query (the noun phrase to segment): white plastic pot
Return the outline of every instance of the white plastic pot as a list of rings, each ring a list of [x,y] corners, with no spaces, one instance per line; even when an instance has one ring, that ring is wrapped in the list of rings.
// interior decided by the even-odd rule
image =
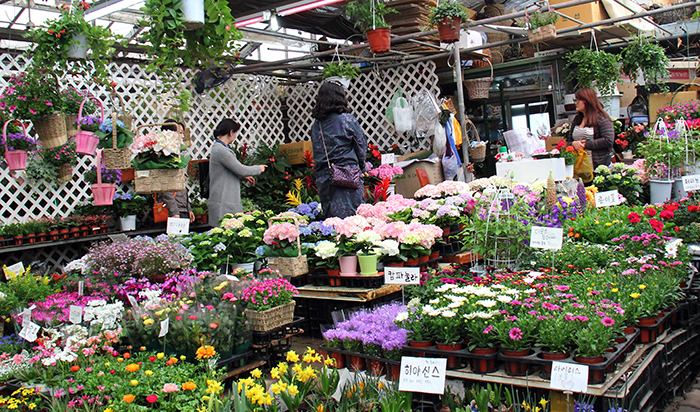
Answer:
[[[204,11],[204,0],[183,0],[182,6],[182,10],[184,15],[184,25],[186,30],[192,30],[200,28],[204,25],[205,12]]]

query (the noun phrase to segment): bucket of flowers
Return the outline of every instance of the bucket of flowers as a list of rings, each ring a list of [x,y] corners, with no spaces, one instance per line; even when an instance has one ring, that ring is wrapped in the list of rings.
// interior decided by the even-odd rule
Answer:
[[[3,150],[8,166],[11,171],[18,170],[23,170],[26,168],[28,152],[34,150],[36,147],[36,141],[28,137],[26,132],[26,128],[23,123],[11,119],[5,122],[3,128],[3,144],[0,150]],[[7,133],[7,127],[9,123],[14,121],[22,126],[23,133]]]
[[[250,325],[251,330],[258,332],[267,332],[289,323],[293,322],[295,303],[293,296],[299,293],[297,290],[290,282],[283,278],[278,277],[261,280],[254,279],[250,285],[242,292],[241,299],[246,302],[247,307],[244,311]]]
[[[190,160],[190,156],[184,154],[188,147],[184,144],[182,131],[161,130],[143,135],[139,135],[140,131],[147,127],[174,125],[178,128],[182,127],[175,123],[153,124],[139,126],[137,135],[131,147],[131,153],[136,156],[132,161],[136,170],[134,182],[136,193],[147,194],[166,192],[173,192],[185,190],[185,170]]]
[[[129,147],[133,141],[133,134],[123,122],[117,118],[117,113],[113,112],[110,118],[106,120],[99,126],[99,130],[96,134],[100,140],[97,147],[104,150],[104,160],[105,166],[109,169],[125,169],[131,167],[131,151]]]
[[[76,149],[79,154],[94,155],[99,139],[95,134],[99,129],[99,127],[104,120],[104,108],[100,101],[93,97],[86,97],[81,103],[79,107],[78,117],[76,120],[77,125],[76,142]],[[87,116],[83,117],[83,111],[85,104],[92,99],[95,100],[101,112],[101,117],[91,116]]]

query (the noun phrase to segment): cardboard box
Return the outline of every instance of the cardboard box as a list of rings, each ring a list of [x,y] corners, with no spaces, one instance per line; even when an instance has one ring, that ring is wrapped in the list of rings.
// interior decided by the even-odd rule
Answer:
[[[610,18],[604,7],[602,2],[594,2],[576,6],[558,9],[558,11],[571,18],[566,18],[565,18],[560,15],[555,25],[557,30],[580,25],[580,23],[592,23]],[[551,0],[549,4],[559,4],[569,0]],[[572,18],[579,22],[569,19]]]
[[[424,160],[414,160],[406,161],[406,159],[420,152],[410,154],[401,156],[397,159],[398,161],[395,165],[402,167],[404,172],[402,178],[396,180],[396,194],[400,194],[407,198],[412,198],[417,190],[422,187],[417,170],[424,170],[428,178],[430,184],[436,184],[443,181],[442,164],[439,158],[433,155],[432,157]]]
[[[548,138],[547,137],[545,144],[545,150],[550,151],[556,148],[558,143],[564,138],[561,136],[552,136]]]
[[[699,96],[697,91],[682,91],[675,94],[675,98],[673,93],[658,93],[649,95],[649,118],[652,125],[657,119],[657,111],[670,105],[673,99],[673,104],[684,102],[695,99]]]
[[[286,144],[283,144],[279,146],[280,151],[286,154],[288,160],[292,165],[305,164],[304,152],[308,151],[310,152],[313,160],[313,149],[311,141],[304,141],[300,142]]]

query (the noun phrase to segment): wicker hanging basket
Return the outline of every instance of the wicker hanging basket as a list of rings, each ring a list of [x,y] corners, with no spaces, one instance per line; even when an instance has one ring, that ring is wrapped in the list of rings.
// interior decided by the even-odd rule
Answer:
[[[470,144],[469,148],[470,154],[469,162],[475,163],[479,163],[484,161],[486,156],[486,144],[478,145],[475,147]],[[474,124],[468,119],[466,119],[465,124],[465,132],[467,141],[471,143],[473,141],[477,142],[481,142],[480,136],[478,130]]]
[[[464,80],[464,84],[467,90],[468,94],[470,100],[481,100],[489,98],[489,88],[493,80],[493,66],[490,60],[486,59],[491,69],[491,73],[490,77],[486,77],[473,79]]]
[[[134,176],[135,191],[140,194],[150,194],[166,192],[172,192],[183,191],[186,187],[185,168],[180,169],[162,169],[136,170]],[[176,126],[179,130],[181,126],[176,123],[162,123],[158,124],[148,124],[137,127],[137,136],[145,128],[149,127],[164,126]]]
[[[47,149],[61,146],[67,143],[67,135],[65,115],[58,113],[54,113],[37,119],[33,121],[33,124],[40,141],[42,142],[43,147]]]
[[[64,164],[59,167],[57,171],[57,176],[58,180],[65,183],[71,180],[73,175],[73,171],[72,167],[68,164]]]
[[[308,263],[306,255],[301,255],[301,245],[299,237],[298,235],[297,238],[298,256],[294,257],[274,257],[268,258],[268,265],[270,269],[277,270],[282,276],[296,277],[308,273]],[[277,220],[293,220],[298,232],[299,228],[299,222],[296,218],[290,217],[273,217],[268,220],[268,226],[272,226],[272,221]]]
[[[290,323],[294,320],[294,316],[295,302],[293,301],[285,305],[279,306],[263,311],[257,311],[250,309],[246,309],[244,312],[248,321],[251,330],[257,332],[267,332]]]
[[[557,38],[556,28],[554,24],[551,24],[543,26],[534,29],[528,30],[528,39],[531,44],[535,44],[539,43],[553,40]]]
[[[107,169],[125,169],[131,167],[131,151],[129,147],[125,147],[120,149],[117,148],[117,129],[116,125],[117,119],[117,113],[112,111],[112,149],[104,149],[104,164]]]
[[[133,124],[133,117],[132,113],[127,112],[126,105],[124,101],[121,96],[117,94],[115,90],[112,90],[111,95],[112,104],[114,111],[117,111],[117,106],[114,101],[118,99],[119,103],[118,120],[122,121],[126,129],[131,131]]]

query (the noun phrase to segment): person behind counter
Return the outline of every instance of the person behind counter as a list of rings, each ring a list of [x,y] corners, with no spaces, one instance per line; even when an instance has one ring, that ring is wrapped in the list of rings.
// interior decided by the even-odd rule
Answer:
[[[575,94],[574,101],[578,112],[573,121],[574,126],[571,130],[567,140],[573,147],[576,151],[583,150],[589,151],[593,169],[600,165],[604,165],[609,166],[612,160],[614,139],[614,127],[610,116],[606,113],[602,104],[598,98],[595,91],[591,88],[581,88]]]
[[[244,178],[252,184],[256,184],[253,177],[265,171],[266,165],[254,165],[248,166],[241,164],[234,152],[229,146],[237,137],[241,127],[239,123],[231,119],[223,119],[214,130],[214,141],[211,147],[211,153],[209,166],[210,194],[208,202],[209,210],[209,224],[216,227],[221,218],[226,214],[243,212],[240,190],[240,179]]]

